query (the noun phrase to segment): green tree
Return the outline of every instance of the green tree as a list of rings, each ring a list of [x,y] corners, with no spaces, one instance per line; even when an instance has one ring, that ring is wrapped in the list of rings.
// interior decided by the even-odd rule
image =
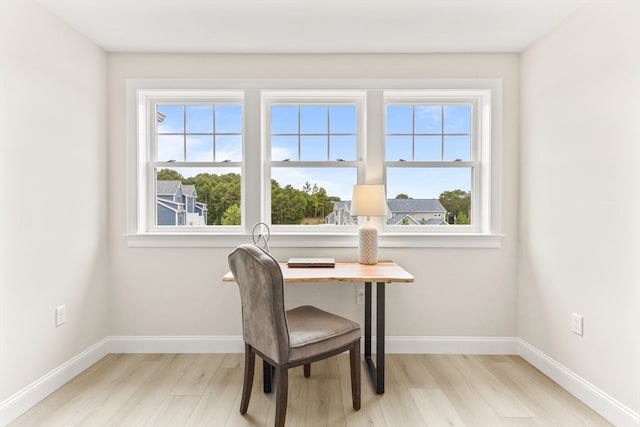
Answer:
[[[237,204],[233,204],[225,211],[222,217],[221,221],[223,225],[241,225],[241,212],[240,208]]]
[[[403,193],[399,193],[401,194],[396,195],[395,199],[410,199],[410,198],[407,194]]]
[[[286,185],[283,189],[276,181],[272,179],[272,213],[272,224],[301,224],[306,214],[307,202],[307,194],[300,190],[295,189],[290,185]]]
[[[468,216],[470,210],[471,198],[471,193],[458,189],[450,191],[446,191],[440,194],[439,200],[443,206],[447,211],[447,221],[451,224],[461,224],[460,220],[462,219],[461,214],[464,215],[464,219],[466,224],[470,223]]]
[[[232,173],[221,175],[202,173],[195,176],[183,180],[183,184],[189,184],[194,185],[196,189],[198,202],[206,203],[208,209],[207,220],[208,225],[221,225],[225,211],[235,204],[240,207],[240,175]]]
[[[164,169],[160,169],[157,173],[157,180],[177,180],[182,182],[184,181],[184,177],[178,172],[174,170],[168,169],[162,168]]]
[[[456,224],[470,224],[470,221],[466,213],[462,212],[460,212],[457,217]]]

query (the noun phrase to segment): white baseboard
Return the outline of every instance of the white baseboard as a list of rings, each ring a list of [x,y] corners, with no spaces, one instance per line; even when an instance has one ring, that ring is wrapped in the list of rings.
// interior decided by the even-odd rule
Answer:
[[[556,382],[566,390],[617,427],[640,427],[640,415],[616,400],[598,388],[548,356],[522,339],[518,339],[519,343],[519,355],[528,362]]]
[[[518,354],[616,426],[621,427],[640,427],[640,415],[611,397],[523,340],[516,337],[420,337],[392,336],[385,339],[385,352],[390,353],[429,354]],[[240,353],[245,350],[241,336],[112,336],[104,339],[0,403],[0,426],[4,426],[109,353]],[[372,345],[375,352],[375,342],[374,338]]]
[[[105,338],[63,364],[48,373],[0,403],[0,426],[4,426],[25,412],[53,392],[108,354],[107,345],[109,338]]]
[[[108,348],[109,353],[240,353],[244,352],[244,344],[241,336],[110,336]]]

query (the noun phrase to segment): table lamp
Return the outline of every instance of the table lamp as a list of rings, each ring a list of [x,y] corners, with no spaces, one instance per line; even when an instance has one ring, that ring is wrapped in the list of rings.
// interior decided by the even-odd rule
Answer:
[[[351,206],[351,215],[358,216],[366,216],[367,220],[359,230],[358,262],[362,264],[377,264],[377,257],[378,243],[377,241],[378,231],[375,225],[370,220],[370,216],[385,216],[387,208],[384,185],[354,185]]]

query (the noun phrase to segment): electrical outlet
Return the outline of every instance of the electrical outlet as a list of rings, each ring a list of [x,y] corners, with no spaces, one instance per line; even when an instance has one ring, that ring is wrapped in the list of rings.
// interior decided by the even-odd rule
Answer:
[[[583,316],[572,312],[572,316],[571,327],[573,333],[580,336],[583,336]]]
[[[66,305],[63,305],[56,307],[55,311],[56,315],[56,320],[55,324],[57,328],[58,327],[66,323]]]
[[[364,289],[356,289],[356,301],[358,305],[363,305],[365,302],[365,295]]]

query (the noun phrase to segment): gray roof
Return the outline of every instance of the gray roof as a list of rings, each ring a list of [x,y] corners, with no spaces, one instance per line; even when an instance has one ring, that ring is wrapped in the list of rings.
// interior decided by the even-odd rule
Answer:
[[[388,199],[387,204],[389,209],[392,213],[405,212],[417,213],[420,212],[446,212],[446,210],[438,199]]]
[[[180,181],[176,180],[157,180],[157,195],[175,195],[180,187],[182,185]]]
[[[187,185],[183,184],[182,186],[183,192],[186,195],[196,197],[197,195],[195,185]]]
[[[334,203],[334,210],[338,210],[347,207],[350,211],[351,201],[337,201],[335,202]]]

